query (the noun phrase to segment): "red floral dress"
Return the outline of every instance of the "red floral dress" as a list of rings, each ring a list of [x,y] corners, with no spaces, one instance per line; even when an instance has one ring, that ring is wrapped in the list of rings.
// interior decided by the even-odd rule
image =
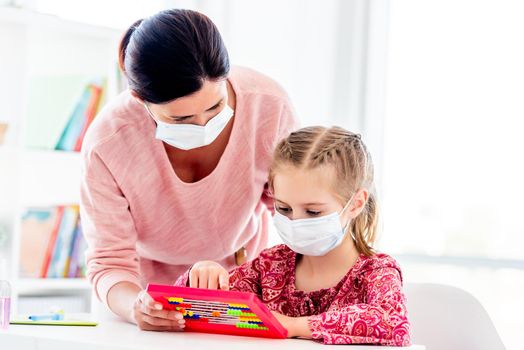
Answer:
[[[279,245],[262,251],[257,258],[230,271],[230,289],[256,293],[270,309],[291,317],[307,316],[313,339],[319,340],[326,344],[376,344],[398,346],[406,346],[411,344],[410,335],[410,325],[407,317],[406,300],[402,290],[402,277],[400,268],[394,259],[387,255],[379,253],[371,257],[361,255],[343,278],[333,287],[310,292],[295,289],[295,267],[298,254],[285,245]],[[188,271],[177,280],[176,285],[186,286],[188,279]]]

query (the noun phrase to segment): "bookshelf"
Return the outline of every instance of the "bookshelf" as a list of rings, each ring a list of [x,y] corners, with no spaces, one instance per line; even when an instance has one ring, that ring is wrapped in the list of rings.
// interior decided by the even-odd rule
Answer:
[[[65,278],[63,279],[39,279],[21,278],[17,280],[17,286],[19,293],[24,294],[29,294],[35,292],[35,285],[38,285],[37,291],[45,293],[50,290],[57,291],[80,291],[89,290],[90,286],[87,280],[78,278],[70,279]]]
[[[68,312],[89,312],[91,293],[89,284],[85,278],[21,278],[20,273],[21,225],[23,212],[27,209],[79,204],[81,158],[78,152],[53,150],[54,140],[69,118],[75,102],[82,91],[75,91],[80,83],[85,84],[93,79],[104,79],[104,102],[117,94],[122,88],[122,82],[117,69],[117,47],[122,31],[118,29],[101,27],[72,21],[23,9],[0,6],[0,45],[3,49],[0,58],[0,123],[7,123],[8,127],[4,143],[0,147],[0,278],[9,280],[13,287],[13,312],[37,311],[35,307],[55,306],[64,299],[64,308],[72,307]]]

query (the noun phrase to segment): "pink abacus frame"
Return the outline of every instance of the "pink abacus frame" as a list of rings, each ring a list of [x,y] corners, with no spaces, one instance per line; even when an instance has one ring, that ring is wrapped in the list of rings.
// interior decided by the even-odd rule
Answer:
[[[148,284],[147,291],[152,298],[163,305],[164,310],[174,310],[182,312],[186,321],[185,331],[212,333],[270,338],[287,338],[287,331],[271,313],[263,303],[255,294],[247,292],[214,290],[172,286],[166,285]]]

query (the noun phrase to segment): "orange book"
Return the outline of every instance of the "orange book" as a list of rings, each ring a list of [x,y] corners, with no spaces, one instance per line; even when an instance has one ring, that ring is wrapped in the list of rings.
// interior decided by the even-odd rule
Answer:
[[[57,209],[56,221],[51,234],[49,240],[45,255],[44,260],[40,274],[40,277],[43,278],[47,277],[47,272],[50,264],[56,241],[58,233],[61,223],[64,212],[64,207],[60,205]]]
[[[57,220],[57,207],[49,208],[27,208],[22,217],[21,228],[20,253],[20,263],[19,276],[23,278],[38,278],[40,274],[45,258],[47,245],[51,236]]]
[[[86,132],[91,123],[95,117],[98,110],[99,104],[101,100],[102,91],[102,87],[90,83],[89,87],[91,90],[91,98],[85,113],[86,120],[77,140],[73,150],[77,152],[81,150],[82,143]]]

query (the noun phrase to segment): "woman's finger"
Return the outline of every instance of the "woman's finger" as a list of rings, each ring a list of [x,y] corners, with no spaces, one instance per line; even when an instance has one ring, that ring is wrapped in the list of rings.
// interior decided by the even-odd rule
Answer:
[[[179,320],[183,319],[183,317],[181,313],[177,311],[163,310],[158,310],[152,309],[144,305],[142,305],[140,309],[140,311],[144,314],[146,314],[154,317],[172,320]]]
[[[152,325],[142,320],[141,320],[138,326],[141,330],[152,331],[170,331],[179,332],[184,330],[185,326],[186,325],[182,324],[171,326],[158,326]]]
[[[167,315],[166,314],[166,318],[173,320],[175,320],[179,322],[185,322],[185,321],[182,314],[178,311],[169,311]]]
[[[144,322],[153,326],[158,327],[179,327],[183,324],[176,320],[171,320],[163,318],[154,317],[146,314],[142,314],[141,316],[143,321]]]
[[[139,295],[139,299],[143,305],[144,305],[149,308],[157,310],[162,310],[162,304],[158,302],[157,302],[144,290],[142,290]]]

